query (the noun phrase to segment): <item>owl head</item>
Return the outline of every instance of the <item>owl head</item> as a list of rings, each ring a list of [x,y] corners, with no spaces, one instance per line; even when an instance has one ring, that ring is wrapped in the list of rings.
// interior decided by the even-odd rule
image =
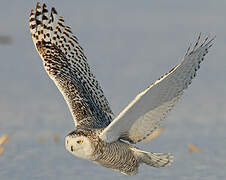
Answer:
[[[88,159],[91,160],[94,151],[94,147],[92,142],[88,135],[84,132],[80,131],[82,130],[77,131],[75,130],[68,134],[65,138],[65,146],[68,151],[74,155],[80,158]]]

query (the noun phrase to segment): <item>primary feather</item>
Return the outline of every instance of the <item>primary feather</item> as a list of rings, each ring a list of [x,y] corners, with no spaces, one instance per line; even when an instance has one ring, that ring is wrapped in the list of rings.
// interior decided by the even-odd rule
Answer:
[[[196,74],[196,72],[199,68],[200,63],[204,60],[204,56],[207,54],[208,50],[212,45],[214,38],[208,41],[207,37],[204,42],[199,45],[201,34],[200,34],[196,42],[192,51],[188,49],[182,61],[170,71],[139,94],[135,98],[111,123],[102,133],[100,136],[104,141],[109,143],[115,141],[120,138],[126,140],[130,141],[132,143],[136,143],[143,140],[149,135],[156,129],[160,127],[160,122],[165,118],[167,114],[172,108],[176,103],[183,93],[183,89],[184,91],[192,81]]]
[[[37,4],[35,12],[32,9],[30,16],[30,30],[34,44],[42,59],[46,71],[50,77],[55,83],[64,97],[69,107],[74,119],[76,127],[80,126],[94,128],[105,128],[111,121],[113,115],[108,102],[98,82],[90,70],[87,60],[82,48],[78,43],[78,39],[72,34],[70,27],[64,25],[64,21],[63,17],[57,18],[57,12],[53,7],[49,17],[48,10],[45,4],[41,7],[39,2]]]

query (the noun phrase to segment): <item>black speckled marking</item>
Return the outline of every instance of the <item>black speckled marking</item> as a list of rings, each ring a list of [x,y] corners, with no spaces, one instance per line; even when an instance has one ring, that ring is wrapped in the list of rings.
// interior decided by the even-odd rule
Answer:
[[[55,83],[63,95],[67,102],[71,111],[77,126],[85,126],[98,128],[105,127],[111,122],[113,114],[107,101],[99,84],[91,72],[82,48],[78,43],[77,37],[73,35],[69,26],[65,26],[63,17],[56,18],[57,13],[54,7],[51,10],[50,16],[48,18],[48,10],[45,4],[43,4],[42,9],[40,3],[37,3],[35,13],[32,9],[29,21],[31,33],[37,48],[44,62],[45,69],[51,78]]]

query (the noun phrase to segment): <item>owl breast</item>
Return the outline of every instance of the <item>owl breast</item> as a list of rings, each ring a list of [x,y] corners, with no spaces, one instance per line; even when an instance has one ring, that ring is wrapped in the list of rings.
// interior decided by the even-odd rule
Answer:
[[[135,154],[131,148],[131,145],[125,143],[119,140],[119,141],[114,142],[109,144],[105,144],[101,149],[98,153],[97,159],[95,159],[95,162],[108,168],[112,168],[113,169],[121,172],[127,175],[132,175],[137,173],[139,165],[139,159]]]

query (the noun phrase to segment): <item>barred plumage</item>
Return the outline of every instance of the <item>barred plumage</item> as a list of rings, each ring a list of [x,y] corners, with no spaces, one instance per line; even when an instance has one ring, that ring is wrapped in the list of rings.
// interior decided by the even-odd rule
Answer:
[[[106,144],[103,148],[103,151],[95,161],[99,164],[104,166],[108,168],[112,168],[113,169],[118,170],[123,173],[128,175],[132,175],[137,173],[139,165],[141,161],[135,154],[135,151],[131,150],[132,146],[128,144],[121,141],[117,141],[115,142],[110,144]]]
[[[69,26],[64,25],[63,17],[59,17],[57,21],[57,13],[54,7],[51,11],[49,18],[48,15],[48,10],[45,4],[41,7],[40,3],[37,2],[36,11],[31,10],[30,21],[30,28],[32,37],[35,45],[39,53],[42,58],[45,69],[51,78],[55,83],[65,98],[69,106],[75,121],[76,126],[87,126],[95,128],[102,128],[107,126],[112,121],[113,114],[98,82],[93,75],[87,62],[86,56],[84,55],[82,47],[78,44],[78,40],[72,33]]]
[[[214,38],[210,40],[207,37],[202,44],[200,44],[201,34],[195,44],[193,50],[188,49],[181,63],[180,63],[138,95],[112,122],[113,114],[100,86],[94,76],[91,72],[85,55],[81,46],[79,45],[78,40],[73,34],[69,26],[65,26],[63,17],[57,18],[57,12],[53,7],[49,16],[48,10],[45,4],[41,7],[40,3],[37,3],[35,13],[32,9],[30,17],[30,29],[33,41],[38,52],[42,59],[46,71],[59,89],[64,97],[69,107],[75,122],[75,130],[68,134],[65,139],[65,148],[75,156],[93,161],[108,168],[111,168],[127,175],[135,175],[138,171],[139,165],[143,163],[153,167],[164,167],[172,163],[172,156],[167,153],[158,153],[146,152],[125,141],[136,143],[143,140],[156,129],[160,127],[160,123],[176,103],[195,76],[201,62],[211,46]]]

